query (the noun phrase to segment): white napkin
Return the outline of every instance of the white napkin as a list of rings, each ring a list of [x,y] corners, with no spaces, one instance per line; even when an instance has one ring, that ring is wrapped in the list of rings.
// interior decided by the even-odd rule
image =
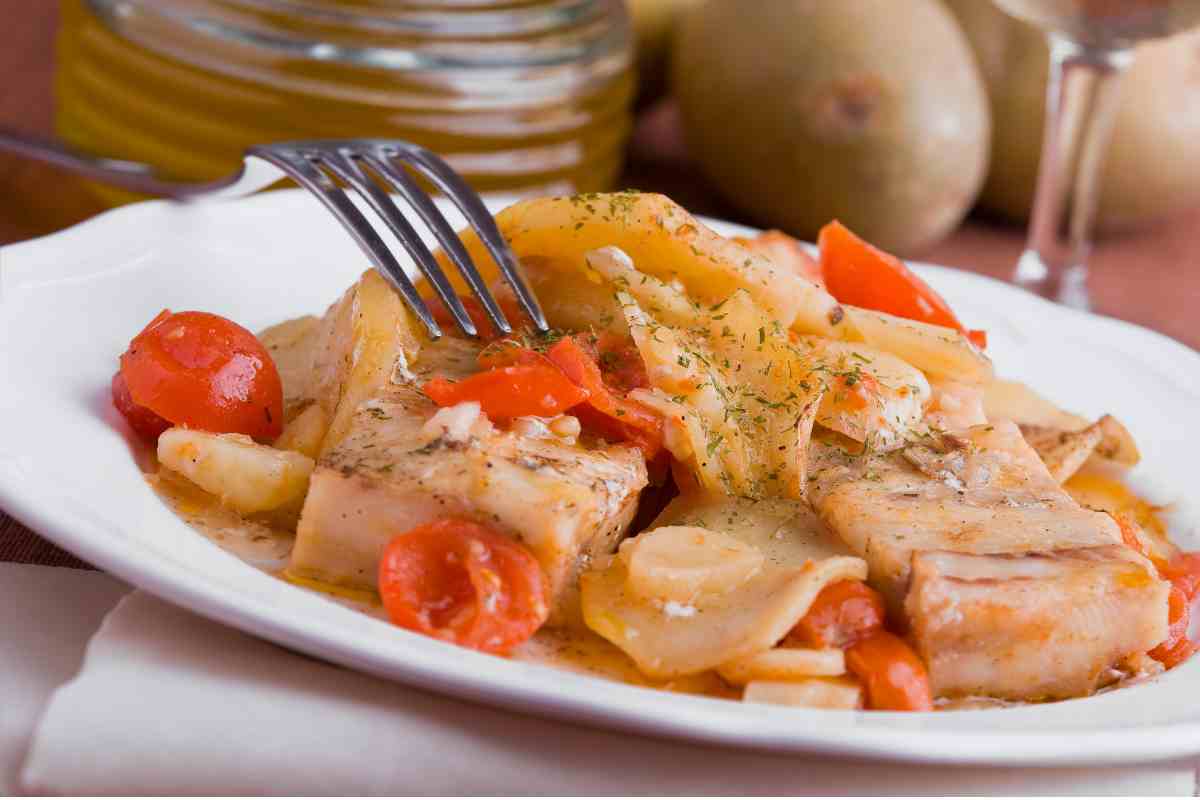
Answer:
[[[1187,764],[1118,770],[1025,770],[895,766],[753,754],[649,739],[533,719],[462,703],[328,665],[207,621],[139,592],[123,599],[91,642],[81,674],[55,694],[32,744],[22,779],[27,791],[61,794],[707,794],[1193,794],[1194,773]]]
[[[85,646],[104,616],[129,589],[126,585],[102,573],[63,568],[0,563],[0,795],[15,793],[17,786],[17,776],[37,720],[54,690],[76,673],[82,660]]]

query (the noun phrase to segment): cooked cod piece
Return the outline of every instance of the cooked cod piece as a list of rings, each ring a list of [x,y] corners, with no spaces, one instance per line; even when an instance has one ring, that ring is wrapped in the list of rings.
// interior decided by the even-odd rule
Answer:
[[[978,693],[1013,699],[1038,699],[1088,693],[1107,669],[1126,656],[1155,647],[1166,635],[1168,584],[1159,580],[1150,564],[1123,547],[1119,527],[1109,515],[1084,509],[1065,493],[1012,422],[1003,421],[935,437],[891,455],[864,457],[846,453],[828,440],[814,443],[809,493],[821,518],[851,549],[870,563],[871,582],[882,591],[897,619],[908,619],[918,649],[930,665],[933,690],[940,695]],[[1037,661],[1028,658],[1025,644],[1049,648]],[[1038,680],[1029,679],[1029,664],[1037,664]]]
[[[301,518],[289,572],[295,576],[356,588],[375,588],[378,561],[385,546],[394,536],[440,516],[463,515],[487,521],[521,541],[538,560],[547,577],[551,595],[551,625],[568,624],[578,616],[577,575],[593,558],[613,552],[635,514],[640,490],[648,483],[644,462],[638,450],[625,446],[591,447],[575,442],[571,426],[515,425],[509,432],[495,429],[474,403],[439,410],[419,389],[434,373],[457,378],[474,371],[479,346],[450,337],[424,346],[409,375],[398,377],[352,415],[345,438],[318,461]],[[556,426],[567,430],[566,437],[553,433]]]
[[[1107,515],[1083,509],[1061,489],[1012,423],[1001,422],[973,428],[960,435],[945,434],[908,447],[894,455],[864,458],[844,453],[836,444],[820,443],[814,447],[810,469],[810,495],[821,518],[852,550],[869,560],[872,577],[895,610],[900,608],[908,585],[912,555],[918,551],[941,550],[969,553],[1013,553],[1121,544],[1119,526]]]
[[[1132,654],[1144,651],[1166,638],[1168,583],[1159,580],[1150,562],[1126,546],[1106,546],[1035,553],[985,555],[944,552],[920,552],[913,557],[912,585],[905,606],[919,650],[926,660],[936,693],[951,696],[987,695],[1014,700],[1055,699],[1087,695],[1100,686],[1110,668]]]

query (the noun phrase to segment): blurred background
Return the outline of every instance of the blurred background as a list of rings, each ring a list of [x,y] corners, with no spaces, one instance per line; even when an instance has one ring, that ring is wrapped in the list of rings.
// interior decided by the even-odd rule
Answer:
[[[979,0],[425,0],[2,0],[0,127],[57,137],[84,151],[154,163],[172,177],[206,180],[232,171],[246,145],[280,139],[386,135],[420,142],[444,154],[480,189],[537,194],[630,187],[667,193],[692,210],[812,239],[823,223],[837,217],[866,239],[901,254],[1007,279],[1023,247],[1042,141],[1048,54],[1043,34]],[[1098,243],[1090,261],[1095,308],[1200,345],[1200,32],[1141,45],[1123,82],[1099,184]],[[135,198],[17,158],[0,155],[0,244],[44,235]]]

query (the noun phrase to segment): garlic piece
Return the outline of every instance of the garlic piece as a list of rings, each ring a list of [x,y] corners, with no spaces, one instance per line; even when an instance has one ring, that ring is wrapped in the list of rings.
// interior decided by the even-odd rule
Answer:
[[[576,417],[564,414],[549,418],[536,416],[524,416],[515,418],[510,425],[510,431],[522,437],[560,440],[566,444],[575,444],[581,431],[581,427],[579,421]]]
[[[452,442],[465,443],[475,436],[484,434],[492,428],[489,420],[482,415],[481,404],[475,401],[469,401],[441,408],[422,426],[422,435],[428,442],[443,438]]]

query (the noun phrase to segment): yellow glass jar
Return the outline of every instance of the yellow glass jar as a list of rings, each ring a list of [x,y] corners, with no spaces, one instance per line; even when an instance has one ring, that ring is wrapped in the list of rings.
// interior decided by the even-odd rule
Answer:
[[[480,191],[505,190],[529,193],[592,191],[610,188],[618,173],[630,128],[633,87],[631,33],[621,0],[64,0],[58,50],[56,127],[62,140],[89,153],[149,162],[177,179],[209,180],[229,173],[239,164],[242,150],[250,144],[311,138],[384,137],[410,140],[442,154]],[[107,203],[118,203],[132,198],[110,187],[95,187]]]

